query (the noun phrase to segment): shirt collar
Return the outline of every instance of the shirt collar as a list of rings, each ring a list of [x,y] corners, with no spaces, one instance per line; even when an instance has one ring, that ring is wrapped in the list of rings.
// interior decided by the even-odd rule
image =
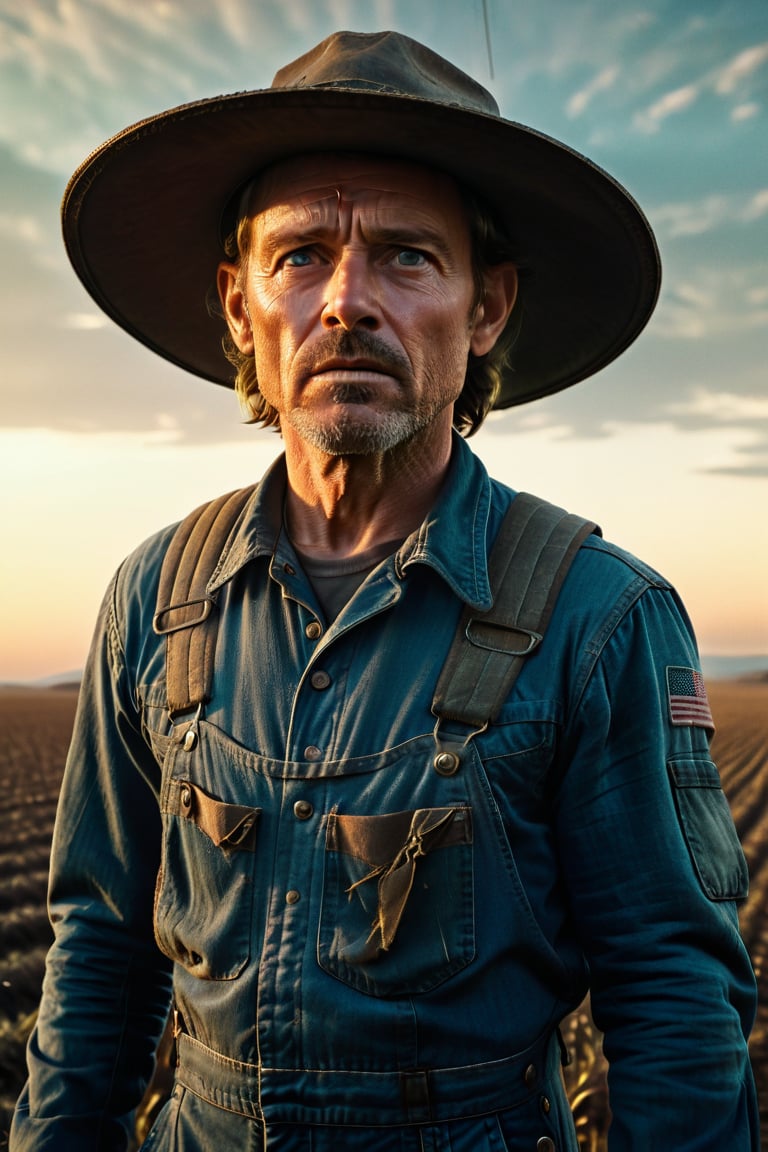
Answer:
[[[438,572],[458,596],[476,611],[491,608],[492,598],[488,575],[487,538],[491,496],[490,480],[484,466],[459,434],[454,432],[452,454],[448,472],[438,500],[417,531],[407,538],[398,552],[396,560],[398,571],[402,572],[412,563],[426,563]]]
[[[482,463],[458,434],[454,433],[452,454],[447,476],[437,502],[418,529],[405,540],[396,555],[396,569],[402,575],[410,564],[425,563],[438,572],[460,598],[477,611],[491,607],[492,600],[487,567],[487,534],[491,500],[490,480]],[[258,557],[273,555],[282,528],[284,499],[287,480],[285,458],[282,454],[270,467],[247,502],[224,550],[221,562],[208,585],[208,593],[214,593],[234,576],[245,564]]]

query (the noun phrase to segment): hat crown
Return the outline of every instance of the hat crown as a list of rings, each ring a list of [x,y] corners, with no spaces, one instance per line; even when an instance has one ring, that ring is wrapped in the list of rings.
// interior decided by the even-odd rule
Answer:
[[[406,96],[461,107],[470,111],[499,116],[496,100],[486,89],[465,73],[427,47],[397,32],[361,33],[342,31],[333,34],[295,61],[281,68],[275,75],[271,88],[337,88]]]

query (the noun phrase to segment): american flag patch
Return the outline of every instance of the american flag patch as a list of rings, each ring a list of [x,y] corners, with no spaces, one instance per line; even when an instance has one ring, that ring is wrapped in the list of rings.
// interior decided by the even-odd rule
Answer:
[[[715,729],[702,674],[693,668],[667,666],[666,673],[671,724],[678,726],[692,726]]]

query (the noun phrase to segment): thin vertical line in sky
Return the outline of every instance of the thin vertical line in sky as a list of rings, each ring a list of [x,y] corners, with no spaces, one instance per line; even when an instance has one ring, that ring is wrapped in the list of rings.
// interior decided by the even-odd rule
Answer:
[[[490,78],[494,80],[494,69],[492,55],[489,21],[487,6],[487,0],[482,0],[482,6],[486,43],[488,57]]]

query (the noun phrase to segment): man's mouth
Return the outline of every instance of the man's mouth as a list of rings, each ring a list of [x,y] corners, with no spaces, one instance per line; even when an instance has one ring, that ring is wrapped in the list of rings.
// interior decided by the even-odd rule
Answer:
[[[305,382],[312,381],[329,392],[336,403],[364,403],[385,390],[398,386],[409,377],[410,365],[403,353],[391,347],[378,334],[362,330],[325,333],[312,348],[307,347],[299,357],[296,366]]]
[[[335,403],[365,403],[384,382],[391,382],[396,379],[391,367],[373,359],[362,358],[358,359],[334,358],[322,362],[311,373],[311,377],[316,380],[323,378],[331,385],[332,397]]]
[[[358,375],[370,374],[392,375],[392,367],[378,360],[367,358],[344,358],[336,357],[324,361],[313,371],[312,375],[329,374]]]

